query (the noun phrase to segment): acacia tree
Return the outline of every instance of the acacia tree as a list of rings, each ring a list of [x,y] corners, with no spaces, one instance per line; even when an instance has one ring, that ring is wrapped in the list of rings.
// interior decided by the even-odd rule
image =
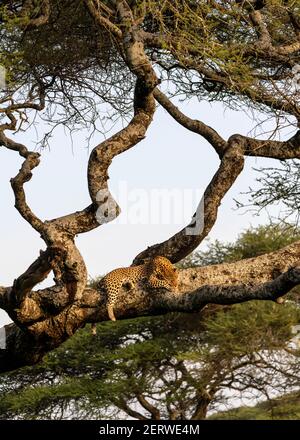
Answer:
[[[3,0],[1,6],[0,26],[2,63],[7,72],[7,87],[1,94],[0,145],[24,159],[21,169],[11,181],[17,211],[43,238],[47,247],[25,272],[17,277],[12,286],[0,286],[0,307],[8,313],[14,323],[1,330],[6,339],[0,350],[1,372],[39,362],[45,354],[62,343],[87,323],[107,320],[104,292],[87,287],[87,268],[75,244],[75,236],[90,231],[115,218],[120,209],[108,190],[108,170],[113,158],[133,147],[143,139],[154,115],[157,100],[178,123],[207,140],[221,161],[189,225],[164,242],[153,245],[134,258],[133,265],[156,255],[162,255],[177,263],[192,252],[209,233],[216,220],[220,203],[243,169],[245,156],[254,156],[284,160],[300,158],[299,104],[299,88],[295,86],[295,72],[300,60],[299,2],[275,0],[257,1],[253,0],[213,1],[182,0],[158,2],[151,0],[66,0]],[[95,146],[90,155],[87,173],[90,205],[74,213],[47,221],[39,218],[28,205],[24,188],[41,160],[40,154],[32,151],[9,135],[34,120],[36,111],[55,125],[62,123],[72,128],[81,122],[92,126],[96,125],[98,105],[102,102],[109,103],[117,116],[132,114],[131,120],[122,130]],[[278,251],[234,263],[187,269],[180,272],[179,292],[152,291],[140,285],[133,291],[129,302],[124,290],[115,309],[118,319],[174,311],[199,311],[206,303],[229,304],[253,300],[275,300],[300,282],[299,258],[300,246],[299,240]],[[225,106],[253,108],[276,118],[276,132],[288,123],[295,133],[287,140],[259,139],[233,134],[227,140],[204,122],[187,117],[174,105],[173,98],[176,94],[214,101],[222,101]],[[45,289],[33,290],[45,277],[54,272],[54,286]],[[166,78],[170,87],[165,88]]]
[[[99,323],[96,338],[86,329],[77,332],[75,336],[47,355],[42,363],[0,375],[0,419],[92,419],[128,417],[141,420],[198,420],[207,418],[207,412],[220,409],[221,405],[230,408],[234,399],[251,397],[251,403],[257,402],[259,398],[270,399],[278,394],[283,395],[299,388],[299,349],[292,348],[290,341],[292,336],[291,328],[299,322],[300,312],[291,302],[281,306],[273,303],[255,301],[248,303],[224,307],[211,305],[193,316],[191,321],[189,314],[173,313],[164,316],[143,318],[119,321],[114,325]]]

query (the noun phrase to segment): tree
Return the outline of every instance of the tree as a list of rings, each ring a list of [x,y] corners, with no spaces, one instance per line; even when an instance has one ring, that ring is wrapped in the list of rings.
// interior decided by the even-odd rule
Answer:
[[[276,0],[214,1],[201,2],[186,0],[158,2],[151,0],[66,0],[4,0],[1,4],[0,26],[1,40],[0,46],[1,62],[7,71],[6,88],[1,93],[0,146],[20,155],[24,161],[19,172],[11,181],[17,211],[43,238],[46,248],[25,272],[16,278],[13,285],[0,287],[0,307],[6,311],[14,322],[3,330],[5,342],[0,351],[0,371],[6,371],[39,362],[45,354],[61,344],[87,323],[106,321],[105,296],[101,290],[87,287],[87,269],[74,241],[77,234],[89,232],[116,217],[120,209],[108,189],[108,170],[113,158],[142,141],[153,118],[156,100],[180,125],[206,139],[220,158],[220,165],[208,186],[189,225],[166,241],[152,246],[135,257],[133,264],[138,264],[156,255],[162,255],[177,263],[192,252],[209,233],[216,220],[220,203],[243,169],[244,158],[248,156],[265,157],[279,160],[300,159],[299,98],[296,70],[299,63],[299,7],[297,2]],[[91,152],[88,168],[88,185],[91,204],[83,209],[62,217],[44,221],[34,213],[27,202],[24,187],[42,158],[8,134],[25,128],[39,114],[54,126],[62,124],[71,130],[83,125],[96,129],[98,106],[103,102],[111,106],[112,117],[131,116],[131,120],[124,128],[96,146]],[[121,295],[116,311],[118,319],[175,311],[190,312],[199,310],[209,303],[230,304],[253,300],[275,300],[300,282],[299,241],[272,253],[234,263],[188,269],[180,271],[180,295],[159,291],[154,295],[144,286],[133,290],[131,304],[126,303],[126,293]],[[201,100],[220,101],[229,107],[260,110],[268,117],[276,118],[276,135],[287,123],[294,132],[287,140],[259,139],[234,134],[227,140],[204,122],[187,117],[174,105],[173,97],[180,94],[185,98],[196,96]],[[33,290],[50,272],[54,272],[54,285],[46,289]],[[44,142],[50,137],[46,132]]]
[[[294,392],[286,396],[260,403],[254,407],[242,407],[229,411],[221,412],[211,417],[211,419],[228,419],[251,420],[269,420],[273,419],[290,420],[299,420],[300,416],[299,399],[299,392]]]
[[[1,401],[0,406],[0,418],[45,418],[49,419],[68,418],[78,419],[107,417],[116,418],[123,416],[144,420],[151,419],[204,419],[208,410],[217,410],[221,404],[230,406],[232,392],[237,397],[243,398],[252,393],[252,402],[259,398],[268,397],[269,404],[264,403],[266,408],[272,407],[274,395],[285,394],[291,390],[299,387],[299,350],[296,345],[291,345],[292,329],[300,320],[299,308],[291,300],[283,306],[268,302],[255,301],[250,303],[226,307],[211,305],[194,315],[192,320],[189,315],[172,313],[164,316],[119,321],[115,324],[99,323],[97,336],[93,337],[88,330],[82,330],[58,349],[48,354],[43,362],[34,367],[27,367],[0,376]],[[238,248],[237,259],[243,248],[247,255],[250,241],[253,256],[257,255],[266,247],[287,244],[291,239],[291,229],[271,225],[247,231],[234,243],[228,245],[228,258],[232,258],[232,250]],[[220,242],[209,246],[214,256],[218,250]],[[270,241],[271,233],[277,230],[277,240]],[[236,412],[232,411],[219,417],[234,417]],[[240,410],[241,416],[252,412]],[[220,261],[226,259],[226,255],[218,257]],[[279,239],[279,229],[284,232]]]
[[[280,168],[262,168],[258,170],[260,174],[257,180],[260,184],[260,188],[255,191],[250,189],[250,196],[251,204],[259,210],[267,207],[272,204],[277,204],[282,203],[285,208],[283,214],[285,218],[294,217],[297,222],[299,222],[300,201],[299,192],[300,169],[299,162],[294,160],[295,161],[282,162]]]

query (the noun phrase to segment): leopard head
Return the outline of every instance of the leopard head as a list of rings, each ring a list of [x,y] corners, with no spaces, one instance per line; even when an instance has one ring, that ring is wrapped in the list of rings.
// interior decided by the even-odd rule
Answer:
[[[176,291],[178,286],[178,271],[166,257],[158,256],[153,258],[149,264],[150,266],[150,272],[149,283],[151,287],[156,288],[164,288],[171,291]]]

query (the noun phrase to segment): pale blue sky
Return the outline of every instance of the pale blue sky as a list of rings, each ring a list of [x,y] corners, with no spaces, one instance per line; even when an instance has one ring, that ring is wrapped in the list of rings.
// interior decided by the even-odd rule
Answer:
[[[197,135],[189,132],[174,121],[163,109],[159,108],[145,140],[129,151],[115,158],[110,169],[110,189],[117,195],[120,182],[125,182],[129,189],[143,189],[149,192],[152,188],[190,190],[204,189],[216,170],[219,162],[217,155],[206,141]],[[83,208],[90,203],[86,182],[86,170],[89,152],[85,139],[86,133],[76,133],[73,148],[68,137],[61,128],[56,134],[51,143],[51,150],[45,149],[42,153],[41,165],[34,171],[33,179],[26,186],[26,192],[29,204],[36,214],[43,219],[53,218]],[[151,225],[138,225],[122,224],[122,217],[115,222],[105,225],[90,233],[84,234],[77,238],[77,244],[85,259],[90,277],[105,273],[114,268],[125,265],[129,265],[136,254],[147,246],[165,239],[180,229],[185,224]],[[1,222],[0,234],[1,254],[0,285],[8,285],[30,265],[44,246],[43,242],[35,231],[22,219],[14,208],[14,202],[9,180],[19,169],[21,160],[16,153],[0,148],[0,188]],[[251,158],[247,158],[244,171],[223,201],[219,211],[218,220],[210,235],[211,239],[232,240],[245,228],[267,222],[267,214],[263,213],[258,217],[233,210],[234,206],[233,198],[241,198],[238,193],[247,191],[249,186],[254,184],[256,174],[251,167],[270,166],[276,162],[271,160]],[[223,106],[191,102],[187,104],[180,104],[185,113],[202,120],[216,129],[226,138],[235,133],[248,134],[255,124],[242,112],[224,111]],[[16,139],[26,144],[32,150],[37,137],[33,129],[28,132],[16,134]],[[196,207],[196,200],[190,212],[184,212],[187,221]],[[0,324],[6,321],[5,315],[0,313]],[[104,136],[99,135],[93,142],[99,143]]]

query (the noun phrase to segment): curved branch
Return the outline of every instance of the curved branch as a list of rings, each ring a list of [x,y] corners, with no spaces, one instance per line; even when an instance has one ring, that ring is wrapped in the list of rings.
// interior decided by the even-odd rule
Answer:
[[[164,255],[174,263],[179,261],[195,249],[207,235],[216,221],[218,208],[223,198],[231,187],[242,170],[244,161],[243,155],[285,159],[300,158],[300,130],[291,138],[284,142],[268,140],[258,140],[237,134],[233,135],[225,142],[212,128],[207,126],[201,122],[190,118],[186,116],[175,106],[171,102],[164,94],[156,89],[154,95],[176,121],[190,130],[198,133],[208,140],[222,158],[219,168],[206,190],[191,223],[185,228],[166,241],[150,247],[138,255],[134,260],[133,264],[140,264],[143,260],[156,255]]]
[[[270,34],[261,14],[260,10],[256,9],[249,14],[250,19],[252,22],[257,31],[258,35],[258,39],[255,44],[255,45],[261,49],[267,49],[271,47],[272,45],[272,40]]]
[[[144,138],[146,131],[150,124],[155,110],[155,105],[152,93],[148,91],[144,80],[138,79],[136,82],[134,103],[135,107],[135,115],[126,128],[122,130],[107,140],[95,147],[91,154],[88,167],[88,176],[89,190],[91,198],[94,203],[99,204],[98,196],[99,191],[103,191],[104,195],[108,193],[107,182],[108,177],[107,172],[108,168],[114,157],[134,146]]]
[[[143,395],[144,394],[139,393],[138,395],[137,393],[137,399],[141,406],[148,411],[151,415],[151,419],[154,420],[160,420],[160,411],[149,402],[146,399]]]
[[[16,279],[11,290],[11,300],[13,304],[14,309],[20,305],[26,297],[32,290],[37,284],[45,280],[49,273],[53,268],[52,262],[58,258],[59,253],[61,259],[65,254],[59,250],[61,249],[48,248],[45,252],[41,251],[40,255],[35,262],[30,265],[26,272]]]
[[[206,139],[214,148],[218,154],[221,159],[226,149],[227,143],[214,129],[200,121],[188,117],[181,112],[171,101],[166,95],[156,88],[154,91],[154,97],[177,122],[187,129],[200,135]]]
[[[120,409],[135,419],[140,420],[149,420],[145,416],[135,410],[132,409],[127,403],[125,399],[123,399],[119,398],[119,399],[115,401],[115,405]]]
[[[96,228],[102,224],[112,220],[118,216],[120,209],[117,203],[110,193],[108,186],[108,169],[115,157],[136,145],[144,138],[147,130],[152,121],[155,110],[155,101],[152,94],[147,88],[143,80],[137,79],[135,88],[134,109],[134,116],[127,126],[111,137],[95,147],[91,153],[88,166],[88,183],[92,204],[83,210],[52,220],[52,223],[74,236],[74,235],[86,232]]]
[[[173,263],[178,262],[194,250],[202,241],[207,235],[213,226],[217,218],[218,209],[224,196],[232,186],[236,179],[243,169],[244,163],[243,151],[240,144],[237,139],[232,139],[221,161],[219,168],[205,191],[196,213],[194,215],[191,223],[186,227],[169,239],[163,242],[150,247],[138,255],[134,260],[134,264],[140,264],[144,259],[158,255],[166,256]]]
[[[44,224],[31,210],[27,204],[26,199],[25,193],[23,188],[24,184],[30,180],[32,176],[32,170],[39,165],[39,159],[40,155],[38,153],[30,152],[25,146],[10,139],[5,136],[3,132],[0,132],[0,145],[4,146],[9,149],[19,152],[20,156],[25,158],[25,159],[19,172],[15,178],[11,179],[11,184],[14,192],[15,198],[15,206],[16,208],[22,216],[33,228],[39,232],[42,232],[44,228]]]
[[[52,220],[52,223],[56,225],[73,236],[77,234],[87,232],[116,218],[119,214],[120,208],[110,193],[108,186],[108,169],[114,157],[126,151],[144,139],[147,130],[152,120],[155,110],[155,101],[153,97],[153,90],[157,85],[159,81],[144,49],[144,45],[141,31],[136,27],[131,11],[126,2],[118,1],[114,5],[120,19],[123,31],[117,30],[116,34],[120,39],[119,48],[129,68],[137,76],[134,98],[134,116],[128,126],[94,148],[90,156],[88,167],[88,185],[92,204],[80,211]],[[105,25],[100,12],[96,10],[92,0],[86,0],[86,5],[98,25]]]
[[[277,159],[281,160],[292,159],[300,159],[300,130],[298,130],[295,135],[286,141],[259,140],[244,136],[238,134],[234,136],[239,138],[244,145],[245,155],[259,157],[265,157]]]
[[[49,247],[46,251],[41,251],[40,255],[34,263],[19,277],[15,280],[12,287],[0,289],[0,308],[6,311],[16,324],[22,327],[27,327],[31,324],[45,319],[49,314],[47,310],[51,304],[52,313],[57,308],[57,312],[71,302],[68,294],[66,299],[62,294],[68,291],[61,285],[59,289],[60,293],[56,298],[53,298],[50,304],[49,299],[49,289],[47,289],[48,293],[48,298],[44,299],[43,291],[37,292],[32,292],[32,289],[38,284],[45,280],[58,261],[62,262],[65,260],[67,252],[60,248]],[[50,288],[50,290],[55,291],[56,287]]]
[[[286,141],[260,140],[237,134],[235,134],[229,138],[229,142],[234,137],[239,137],[239,141],[243,143],[244,153],[246,156],[265,157],[283,160],[300,158],[300,130],[295,135]],[[190,118],[180,111],[171,101],[168,97],[156,88],[154,92],[154,97],[178,123],[189,130],[198,134],[205,138],[213,147],[221,158],[226,150],[227,146],[227,143],[214,129],[200,121]]]

